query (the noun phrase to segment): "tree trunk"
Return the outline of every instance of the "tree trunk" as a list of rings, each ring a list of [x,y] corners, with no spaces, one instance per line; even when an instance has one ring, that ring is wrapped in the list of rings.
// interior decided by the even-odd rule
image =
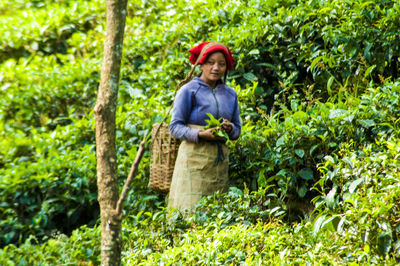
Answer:
[[[121,259],[121,215],[115,211],[118,200],[117,163],[115,140],[115,124],[118,89],[122,53],[124,30],[126,18],[126,12],[127,0],[106,0],[107,10],[106,35],[105,40],[103,62],[100,85],[98,93],[97,100],[94,110],[96,122],[96,144],[98,199],[101,213],[101,265],[120,265]]]

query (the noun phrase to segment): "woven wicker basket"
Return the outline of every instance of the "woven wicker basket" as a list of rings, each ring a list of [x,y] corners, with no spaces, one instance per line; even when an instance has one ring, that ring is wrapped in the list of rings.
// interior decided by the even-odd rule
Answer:
[[[148,186],[150,189],[162,193],[168,193],[169,191],[179,146],[180,144],[180,140],[175,138],[171,135],[169,131],[168,124],[162,123],[155,123],[152,128],[152,138],[150,150],[150,156],[151,160],[150,165],[150,178]]]

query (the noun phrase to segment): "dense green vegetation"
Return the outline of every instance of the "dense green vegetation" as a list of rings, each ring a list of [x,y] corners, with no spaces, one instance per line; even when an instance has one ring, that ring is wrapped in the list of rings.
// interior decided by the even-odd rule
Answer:
[[[188,49],[201,41],[214,40],[227,44],[234,53],[237,68],[229,74],[228,83],[238,92],[243,123],[242,137],[231,144],[230,171],[232,189],[203,199],[192,213],[184,215],[166,211],[165,197],[147,189],[150,155],[146,152],[126,204],[122,231],[124,243],[122,258],[124,264],[243,264],[312,263],[397,264],[400,259],[400,164],[398,156],[400,149],[400,81],[398,76],[400,40],[400,5],[397,1],[381,0],[362,1],[352,0],[271,0],[257,1],[209,0],[206,4],[201,1],[133,0],[128,2],[128,12],[117,114],[118,175],[122,184],[128,173],[140,141],[154,123],[160,121],[171,103],[175,86],[190,69]],[[7,0],[0,3],[0,143],[0,265],[99,264],[99,239],[93,106],[96,100],[105,30],[105,3],[98,0],[75,1],[59,0]]]

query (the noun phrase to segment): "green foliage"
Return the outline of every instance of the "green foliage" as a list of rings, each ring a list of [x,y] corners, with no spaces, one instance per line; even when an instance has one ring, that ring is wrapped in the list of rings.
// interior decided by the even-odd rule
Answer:
[[[9,126],[24,131],[31,127],[46,127],[51,131],[58,125],[65,125],[71,123],[70,116],[79,118],[88,115],[94,105],[96,92],[99,81],[99,75],[98,70],[100,69],[99,60],[82,59],[59,55],[56,57],[44,57],[46,58],[34,57],[29,59],[11,60],[8,61],[0,67],[2,73],[0,76],[3,90],[0,91],[0,103],[2,107],[0,113],[0,117]],[[38,67],[42,70],[38,72]]]
[[[273,209],[270,201],[274,196],[266,190],[251,193],[233,187],[227,194],[219,193],[202,199],[192,212],[184,214],[164,209],[156,212],[143,211],[128,214],[123,221],[122,234],[123,246],[122,259],[124,264],[150,265],[159,263],[172,264],[186,263],[215,264],[250,264],[257,263],[262,264],[293,263],[303,264],[307,263],[322,264],[326,263],[395,264],[395,260],[391,258],[384,259],[375,253],[365,244],[340,233],[327,230],[322,226],[317,235],[313,235],[315,225],[309,221],[292,224],[282,223],[279,219],[281,214]],[[40,247],[34,239],[30,239],[18,247],[10,245],[0,251],[0,262],[4,264],[20,263],[22,265],[28,265],[33,263],[46,265],[56,263],[73,264],[88,263],[99,264],[99,228],[90,229],[83,227],[67,238],[63,235],[55,236]]]
[[[346,92],[343,96],[339,95],[340,101],[323,103],[319,102],[305,101],[301,102],[295,91],[289,95],[290,110],[282,104],[277,112],[267,116],[263,111],[259,109],[261,116],[266,120],[260,120],[255,123],[245,125],[241,139],[233,146],[232,159],[233,175],[239,180],[254,184],[256,179],[259,186],[263,186],[272,182],[277,182],[284,196],[290,191],[303,198],[311,188],[313,183],[319,179],[320,175],[317,170],[317,166],[325,156],[338,151],[349,139],[358,145],[363,145],[370,142],[379,137],[398,136],[398,130],[399,84],[386,83],[382,87],[370,88],[360,99]],[[279,105],[278,99],[275,105]],[[265,147],[258,150],[257,147]],[[254,185],[252,189],[258,189]],[[242,177],[246,177],[245,181]]]
[[[57,264],[70,265],[98,265],[100,262],[100,227],[89,228],[83,225],[81,228],[77,229],[68,237],[62,234],[60,235],[55,234],[46,242],[42,245],[36,238],[32,236],[19,246],[9,245],[0,251],[0,265],[19,265],[23,266],[28,265],[53,265]]]
[[[126,205],[122,236],[124,241],[123,261],[127,264],[177,264],[181,263],[220,264],[351,264],[396,264],[400,258],[398,162],[399,142],[399,24],[400,4],[389,0],[355,1],[280,0],[276,1],[234,1],[230,0],[190,1],[151,1],[129,0],[116,122],[117,132],[118,175],[121,186],[128,173],[139,143],[154,123],[160,121],[173,101],[174,88],[190,69],[187,49],[203,41],[214,40],[227,44],[234,53],[236,66],[229,74],[228,83],[238,94],[243,123],[241,139],[230,144],[230,175],[232,188],[227,192],[204,198],[191,213],[183,214],[165,211],[165,198],[148,190],[149,154],[145,153]],[[0,2],[0,138],[0,187],[1,191],[0,218],[0,265],[99,264],[99,227],[72,230],[83,224],[93,225],[98,219],[93,108],[96,99],[105,29],[105,4],[101,1],[18,0]]]
[[[222,130],[222,122],[223,118],[217,119],[211,114],[209,113],[207,113],[207,117],[208,115],[210,119],[206,119],[207,125],[203,128],[206,129],[215,128],[212,130],[212,134],[216,136],[223,137],[221,138],[229,139],[229,137],[227,133]]]
[[[34,54],[45,55],[49,55],[61,53],[66,54],[69,47],[68,40],[74,32],[87,32],[99,23],[100,15],[105,15],[105,9],[100,1],[84,1],[83,3],[67,1],[55,1],[48,0],[44,1],[17,1],[12,3],[6,2],[0,6],[0,16],[2,20],[0,27],[0,63],[10,58],[16,58],[25,57]]]
[[[207,112],[207,116],[211,119],[204,120],[207,122],[207,126],[206,124],[205,129],[213,128],[216,127],[220,127],[222,122],[222,118],[216,119],[212,114],[208,113]]]
[[[69,125],[62,127],[58,126],[52,133],[40,132],[40,130],[32,129],[30,138],[26,138],[22,132],[13,138],[0,138],[1,143],[7,152],[2,154],[1,161],[4,166],[0,171],[0,187],[2,191],[1,198],[0,215],[2,219],[0,223],[1,232],[0,241],[1,245],[24,240],[24,236],[31,234],[42,237],[56,231],[70,232],[80,224],[92,224],[97,221],[98,213],[95,171],[95,161],[94,146],[85,144],[93,141],[93,135],[89,121],[80,120],[73,126]]]
[[[371,250],[382,256],[387,256],[391,251],[399,257],[399,247],[400,239],[399,224],[400,211],[397,205],[400,198],[400,189],[398,182],[400,176],[398,171],[399,163],[397,157],[400,149],[399,142],[382,137],[374,144],[369,144],[357,150],[350,146],[343,147],[337,155],[325,157],[325,162],[319,166],[323,176],[316,184],[316,188],[322,195],[314,199],[316,203],[319,220],[327,227],[337,232],[344,237],[358,239]],[[316,226],[314,234],[317,234],[320,226]]]

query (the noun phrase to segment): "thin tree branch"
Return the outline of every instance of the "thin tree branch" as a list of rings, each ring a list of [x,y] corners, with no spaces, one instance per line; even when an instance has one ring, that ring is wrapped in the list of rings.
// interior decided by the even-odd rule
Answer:
[[[128,194],[130,187],[131,184],[133,180],[136,175],[136,171],[143,156],[145,149],[145,144],[147,136],[147,134],[146,134],[141,142],[133,164],[132,165],[130,172],[126,181],[123,188],[120,196],[115,210],[117,215],[121,216],[122,214],[122,210],[123,204]]]

